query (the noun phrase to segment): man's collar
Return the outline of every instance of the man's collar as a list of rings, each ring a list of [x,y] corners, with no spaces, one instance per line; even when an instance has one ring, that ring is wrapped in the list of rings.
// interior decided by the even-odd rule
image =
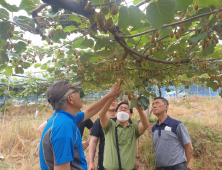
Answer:
[[[115,127],[122,126],[123,127],[122,123],[121,125],[116,119],[116,122]],[[129,121],[126,127],[130,125]]]
[[[76,116],[64,110],[56,110],[57,113],[61,113],[66,115],[70,117],[71,119],[75,119],[76,117]],[[78,114],[78,113],[77,112],[77,114]]]
[[[166,116],[168,117],[164,120],[165,121],[160,124],[162,124],[163,123],[167,125],[169,124],[171,118],[169,117],[171,116]],[[156,123],[156,125],[159,125],[159,119]]]

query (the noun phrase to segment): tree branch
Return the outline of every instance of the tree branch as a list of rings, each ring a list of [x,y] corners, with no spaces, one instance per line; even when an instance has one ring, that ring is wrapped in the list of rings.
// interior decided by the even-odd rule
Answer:
[[[202,39],[193,44],[192,45],[191,47],[185,55],[185,56],[189,56],[194,47],[199,43]],[[215,30],[212,30],[207,33],[208,34],[209,34],[213,32]]]
[[[84,35],[80,36],[71,41],[68,42],[58,47],[53,49],[39,54],[40,55],[44,55],[42,54],[48,53],[60,48],[73,42],[78,40],[79,39],[85,37],[83,36]]]
[[[37,13],[39,12],[47,6],[50,4],[42,3],[44,4],[42,4],[38,7],[35,9],[31,11],[30,12],[31,16],[32,14],[33,19],[37,26],[35,29],[35,31],[38,35],[39,32],[39,29],[43,27],[39,22],[36,17],[38,17]]]
[[[222,11],[222,9],[218,10],[217,10],[203,14],[189,18],[182,21],[177,22],[169,24],[162,25],[164,26],[161,28],[161,29],[172,26],[175,26],[180,24],[185,23],[189,21],[195,20],[195,19],[199,18],[213,14],[217,13],[221,11]],[[118,34],[118,37],[121,38],[132,38],[143,35],[149,33],[156,31],[156,29],[152,29],[141,33],[136,34],[127,36],[122,36]]]
[[[120,40],[117,40],[118,43],[126,50],[146,60],[154,61],[154,62],[166,64],[173,64],[184,63],[188,63],[189,61],[190,60],[175,61],[167,61],[154,58],[152,58],[145,56],[144,55],[137,52],[131,49],[125,44]]]
[[[141,2],[136,5],[137,8],[138,6],[138,8],[144,4],[150,1],[151,0],[145,0]]]
[[[37,34],[31,30],[29,28],[28,29],[26,25],[26,28],[24,24],[20,25],[14,22],[10,21],[7,20],[0,17],[0,19],[4,21],[4,22],[8,22],[15,26],[17,26],[21,28],[21,27],[25,30],[34,34]]]
[[[161,38],[155,41],[158,42],[164,39],[169,37],[169,35],[166,36]],[[148,46],[144,51],[142,54],[144,55],[149,48],[153,46],[153,44],[150,45],[152,46]]]
[[[121,2],[121,0],[115,0],[117,1],[113,1],[105,3],[92,5],[90,6],[93,7],[101,6],[108,5],[114,3]]]

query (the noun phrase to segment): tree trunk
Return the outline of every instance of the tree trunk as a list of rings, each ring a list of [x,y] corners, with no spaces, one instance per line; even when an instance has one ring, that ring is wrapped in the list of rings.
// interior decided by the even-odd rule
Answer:
[[[158,85],[159,95],[159,97],[162,97],[162,93],[160,85]]]
[[[178,95],[177,87],[175,85],[176,95],[177,102],[179,102]]]

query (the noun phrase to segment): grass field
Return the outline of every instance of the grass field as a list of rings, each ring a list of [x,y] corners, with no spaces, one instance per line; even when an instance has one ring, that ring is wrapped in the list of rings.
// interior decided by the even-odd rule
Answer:
[[[194,148],[193,157],[191,161],[191,166],[196,170],[222,170],[222,98],[213,98],[211,99],[203,97],[192,97],[185,100],[181,99],[180,102],[175,102],[173,98],[169,100],[170,105],[168,113],[171,117],[182,121],[188,129]],[[0,120],[0,151],[3,155],[4,159],[0,161],[0,170],[38,170],[40,169],[38,153],[40,138],[41,137],[37,130],[38,127],[41,123],[50,118],[53,113],[52,109],[47,104],[43,104],[43,109],[39,113],[37,118],[35,118],[35,108],[38,107],[33,105],[29,108],[23,106],[19,107],[10,106],[8,111]],[[155,166],[154,151],[152,146],[151,129],[155,122],[155,117],[153,114],[150,119],[151,123],[150,127],[139,140],[140,170],[153,170]],[[133,121],[136,122],[139,120],[137,112],[135,112],[133,116]],[[86,140],[89,134],[89,130],[85,130],[83,140]],[[83,111],[90,106],[90,103],[85,103],[82,109]],[[21,116],[22,110],[24,110],[22,118],[18,129],[17,129]],[[85,150],[86,160],[88,157],[88,149]],[[99,116],[95,115],[92,119],[93,121]]]

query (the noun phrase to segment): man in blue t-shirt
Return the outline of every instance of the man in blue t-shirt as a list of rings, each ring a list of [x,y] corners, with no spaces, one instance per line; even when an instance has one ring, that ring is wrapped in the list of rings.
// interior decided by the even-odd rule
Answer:
[[[77,125],[81,121],[87,120],[100,111],[107,101],[112,97],[116,97],[120,94],[121,90],[121,86],[120,82],[113,86],[108,94],[88,108],[85,112],[77,112],[81,109],[82,105],[79,92],[74,88],[80,84],[79,82],[72,84],[65,81],[57,81],[50,86],[47,91],[47,97],[48,101],[52,106],[55,112],[52,116],[48,121],[43,131],[40,143],[39,155],[40,161],[41,170],[87,170],[87,165],[82,145],[81,135]]]

